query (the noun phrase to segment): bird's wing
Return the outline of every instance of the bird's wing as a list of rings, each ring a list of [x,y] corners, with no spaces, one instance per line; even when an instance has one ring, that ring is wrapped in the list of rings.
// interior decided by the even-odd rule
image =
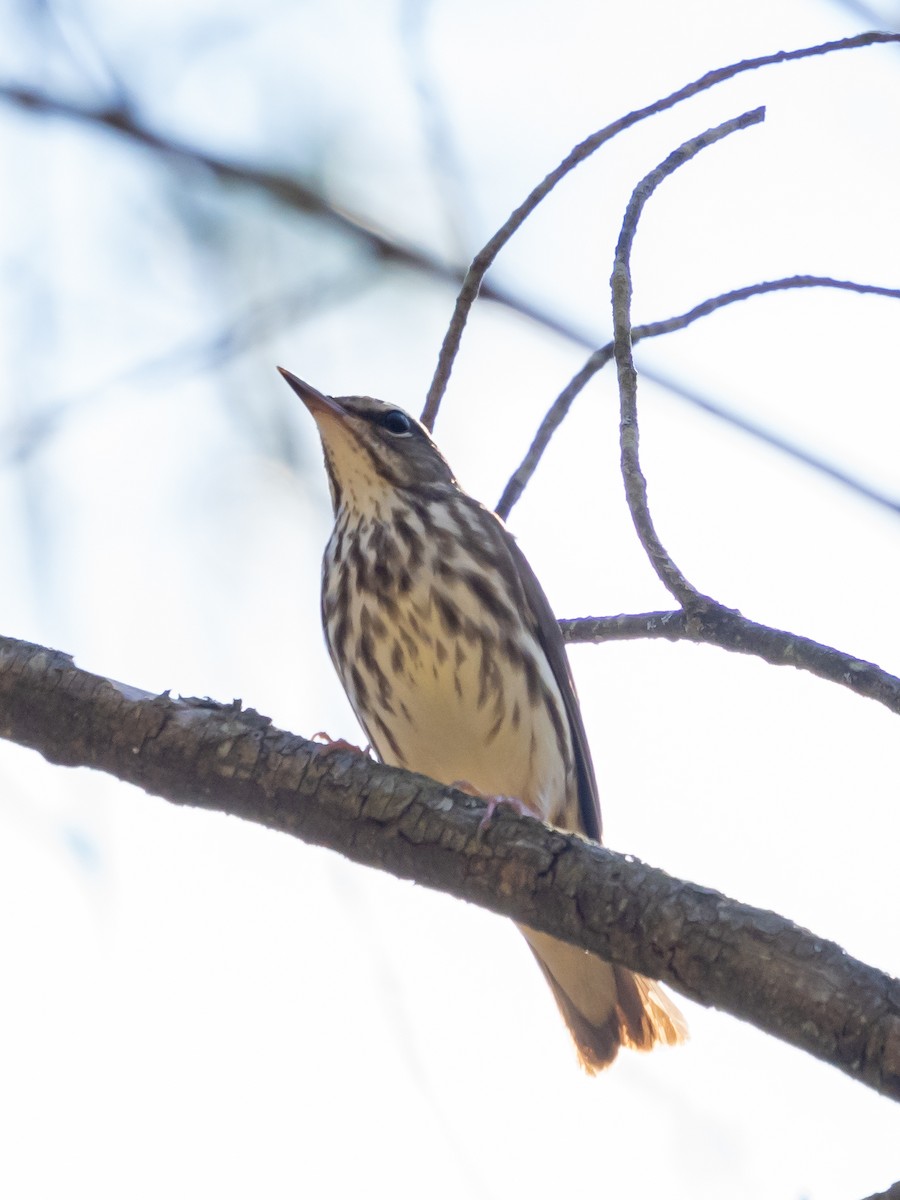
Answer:
[[[582,718],[574,682],[559,625],[541,585],[523,552],[505,526],[497,522],[535,621],[535,634],[547,658],[563,699],[570,727],[574,751],[582,832],[595,841],[601,841],[602,825],[597,785],[589,746]]]

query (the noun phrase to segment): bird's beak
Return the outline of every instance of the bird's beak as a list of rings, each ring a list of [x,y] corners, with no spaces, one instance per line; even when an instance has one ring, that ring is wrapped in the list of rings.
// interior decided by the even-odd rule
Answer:
[[[294,391],[298,395],[315,418],[321,415],[329,415],[337,417],[346,417],[347,413],[337,401],[331,397],[325,395],[300,379],[284,368],[278,367],[278,371]]]

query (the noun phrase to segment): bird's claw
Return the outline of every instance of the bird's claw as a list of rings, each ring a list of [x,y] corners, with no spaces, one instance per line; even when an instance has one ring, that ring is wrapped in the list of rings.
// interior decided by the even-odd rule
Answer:
[[[482,796],[485,801],[486,810],[479,824],[479,832],[482,833],[492,821],[496,810],[501,805],[509,807],[522,816],[529,816],[534,817],[534,812],[518,797],[503,795]]]
[[[496,809],[501,805],[513,808],[519,815],[534,817],[534,813],[522,800],[517,797],[505,795],[487,795],[481,792],[466,780],[457,780],[451,786],[468,794],[481,799],[485,802],[486,810],[479,823],[478,832],[482,834],[492,820]]]
[[[322,752],[329,753],[347,751],[366,756],[370,755],[371,743],[363,748],[342,738],[332,739],[324,730],[312,734],[311,740],[319,744]]]

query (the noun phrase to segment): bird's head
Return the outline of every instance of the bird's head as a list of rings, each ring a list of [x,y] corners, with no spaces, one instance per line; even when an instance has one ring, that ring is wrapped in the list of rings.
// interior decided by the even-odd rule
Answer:
[[[456,482],[448,464],[422,424],[401,409],[369,397],[329,397],[282,368],[277,369],[304,403],[316,422],[322,442],[335,512],[345,505],[365,515],[389,501],[392,492],[414,491],[423,499],[439,499],[457,488]]]

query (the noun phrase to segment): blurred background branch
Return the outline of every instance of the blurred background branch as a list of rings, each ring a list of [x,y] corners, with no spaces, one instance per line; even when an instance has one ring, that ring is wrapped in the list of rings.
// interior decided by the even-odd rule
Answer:
[[[238,184],[262,191],[280,204],[321,222],[357,242],[380,263],[412,270],[438,282],[463,284],[466,272],[379,229],[366,217],[337,204],[315,186],[285,174],[259,169],[247,163],[231,162],[199,148],[159,134],[140,122],[129,101],[105,109],[83,105],[26,87],[0,83],[0,98],[29,112],[83,122],[121,135],[170,159],[178,167],[203,169],[225,185]],[[835,480],[842,485],[895,512],[900,511],[900,501],[778,433],[729,410],[728,406],[674,376],[642,366],[642,374],[675,396]],[[594,347],[597,340],[568,321],[483,280],[485,267],[482,263],[474,292],[470,285],[464,293],[470,305],[478,295],[582,346]],[[896,296],[898,290],[879,285],[847,282],[832,285],[869,294]],[[490,250],[489,262],[536,205],[534,200],[515,222],[504,228],[504,239]],[[278,322],[257,327],[258,339],[277,330],[279,324],[297,319],[288,302]],[[45,436],[53,423],[41,419],[40,428],[25,432],[25,440],[33,450],[37,437]],[[872,34],[849,40],[849,49],[892,38],[890,34]],[[717,307],[714,299],[702,302],[691,311],[695,318]],[[672,332],[685,326],[676,321],[664,323],[649,337]],[[506,516],[511,507],[511,493],[505,492],[497,509]],[[571,395],[566,404],[555,409],[554,429],[571,405]],[[654,115],[668,105],[658,101],[641,115]],[[746,294],[764,294],[774,288],[760,283]],[[585,152],[577,147],[567,171],[583,159]],[[545,444],[552,432],[545,421],[538,435]],[[318,284],[323,303],[328,303],[329,285]],[[536,458],[529,473],[520,473],[519,488],[524,486],[537,463]],[[217,345],[228,338],[225,330],[213,339]],[[813,47],[808,53],[826,53],[829,47]],[[580,389],[598,367],[581,377]],[[692,84],[683,93],[688,97],[699,89]],[[601,145],[612,135],[606,130],[596,145]],[[725,78],[733,67],[711,74]],[[629,123],[618,122],[613,129],[617,133]],[[424,414],[431,425],[437,412]],[[847,48],[844,40],[831,49]],[[705,87],[722,80],[701,81]],[[460,239],[454,234],[451,239],[459,247]]]

